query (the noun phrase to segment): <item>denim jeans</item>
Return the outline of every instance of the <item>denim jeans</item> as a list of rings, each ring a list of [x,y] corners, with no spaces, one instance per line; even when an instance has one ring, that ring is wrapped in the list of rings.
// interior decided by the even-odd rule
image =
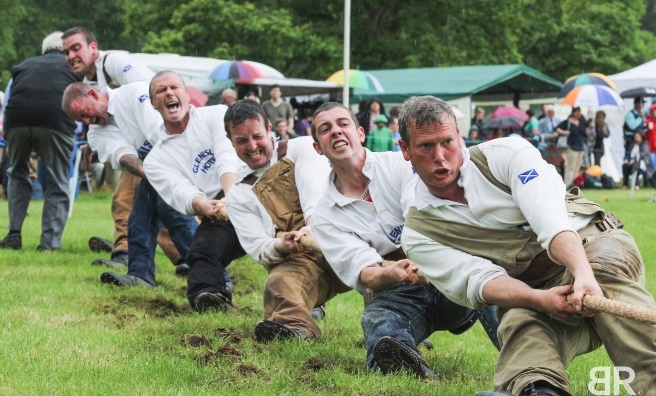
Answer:
[[[480,318],[476,311],[458,305],[450,301],[432,285],[427,285],[397,286],[389,290],[375,293],[372,301],[365,309],[361,321],[366,344],[368,367],[377,370],[377,366],[373,357],[373,346],[382,337],[389,336],[404,344],[420,355],[417,344],[429,337],[433,332],[446,330],[456,334],[461,334],[475,324],[476,320]],[[487,333],[490,329],[496,334],[498,323],[492,314],[494,323],[483,323]]]
[[[154,258],[157,245],[157,236],[163,226],[167,227],[174,243],[181,255],[185,256],[189,250],[192,237],[198,226],[194,217],[181,214],[166,204],[157,193],[148,181],[142,180],[135,197],[133,206],[128,221],[128,274],[138,276],[155,286],[155,265]]]
[[[190,269],[187,280],[187,297],[193,308],[195,296],[203,292],[208,292],[212,293],[219,292],[231,299],[232,295],[225,285],[228,280],[225,268],[234,260],[246,254],[240,244],[233,225],[230,221],[218,220],[211,220],[207,218],[203,218],[195,233],[186,259]]]

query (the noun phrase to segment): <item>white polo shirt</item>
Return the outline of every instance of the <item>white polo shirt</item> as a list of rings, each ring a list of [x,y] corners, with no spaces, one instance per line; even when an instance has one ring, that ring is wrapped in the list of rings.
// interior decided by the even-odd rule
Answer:
[[[251,185],[239,183],[231,188],[226,199],[231,221],[235,227],[241,245],[248,254],[266,268],[284,261],[288,255],[280,255],[274,246],[277,240],[275,236],[275,226],[269,214],[253,192]],[[304,217],[306,221],[315,212],[318,202],[325,191],[330,170],[330,164],[326,158],[318,154],[313,147],[313,141],[311,137],[300,137],[288,141],[286,158],[295,164],[295,180]],[[267,169],[278,161],[276,143],[272,159],[267,166],[258,170],[256,174],[261,175]]]
[[[158,132],[159,140],[144,161],[144,169],[149,181],[165,202],[179,212],[190,215],[195,214],[191,204],[194,197],[199,196],[204,199],[214,199],[222,189],[220,178],[226,173],[237,173],[238,169],[248,168],[239,160],[226,134],[223,120],[227,107],[223,105],[218,105],[199,108],[190,105],[190,120],[184,132],[176,135],[166,135],[163,124]]]
[[[524,139],[504,138],[487,142],[479,145],[487,159],[490,170],[498,181],[511,188],[512,195],[507,194],[491,184],[471,161],[468,150],[463,148],[464,162],[460,169],[461,175],[458,183],[464,188],[468,205],[438,198],[432,195],[424,183],[417,180],[415,206],[420,211],[425,211],[455,222],[493,229],[515,229],[534,230],[542,247],[549,251],[549,245],[554,236],[563,231],[574,231],[587,225],[593,216],[567,214],[565,202],[565,185],[554,167],[543,160],[539,151]],[[507,273],[504,269],[490,261],[438,243],[406,226],[402,238],[402,246],[408,257],[433,284],[452,301],[460,305],[472,308],[481,308],[486,304],[482,293],[484,285],[489,281]]]
[[[374,153],[366,149],[366,159],[362,172],[369,180],[369,192],[373,202],[345,197],[336,188],[334,184],[335,174],[331,173],[327,190],[317,207],[312,224],[312,231],[326,259],[344,284],[359,291],[367,290],[359,281],[360,273],[365,267],[382,263],[382,255],[392,252],[400,247],[400,239],[403,231],[404,217],[414,197],[413,181],[416,177],[410,163],[404,159],[401,152],[392,152]]]
[[[128,54],[121,52],[114,52],[108,53],[103,51],[99,51],[99,58],[95,61],[96,71],[96,81],[89,80],[85,77],[83,82],[93,85],[97,85],[98,89],[103,89],[109,85],[103,72],[103,61],[107,55],[107,59],[104,65],[104,69],[111,78],[114,83],[121,86],[136,82],[142,82],[149,84],[155,73],[144,64]]]
[[[157,133],[163,124],[162,116],[152,107],[148,93],[148,85],[142,82],[136,82],[113,89],[106,87],[103,91],[109,95],[108,110],[110,117],[108,124],[103,126],[90,124],[87,136],[89,144],[93,150],[98,152],[99,160],[104,163],[111,154],[111,163],[114,168],[120,168],[119,159],[125,155],[138,155],[147,153],[157,141]]]

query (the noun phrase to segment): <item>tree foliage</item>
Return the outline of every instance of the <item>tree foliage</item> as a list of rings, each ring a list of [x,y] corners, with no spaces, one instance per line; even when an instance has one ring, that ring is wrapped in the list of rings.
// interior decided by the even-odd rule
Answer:
[[[577,73],[595,71],[610,74],[632,67],[656,57],[655,0],[601,0],[593,2],[574,0],[464,0],[457,2],[442,0],[425,1],[421,0],[353,0],[351,15],[351,67],[363,69],[375,69],[485,64],[524,63],[560,80]],[[89,27],[96,33],[101,48],[148,52],[169,52],[195,56],[210,56],[225,59],[248,59],[268,64],[290,77],[324,79],[342,67],[344,16],[344,2],[325,0],[246,0],[238,2],[227,0],[181,0],[174,2],[159,0],[70,0],[64,5],[54,0],[1,0],[0,28],[2,32],[0,67],[6,72],[14,64],[37,53],[42,39],[49,32],[79,25]]]

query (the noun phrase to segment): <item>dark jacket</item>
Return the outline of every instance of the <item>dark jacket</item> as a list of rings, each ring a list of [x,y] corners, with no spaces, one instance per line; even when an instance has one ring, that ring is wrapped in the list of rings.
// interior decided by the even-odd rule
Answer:
[[[60,51],[51,50],[42,55],[28,59],[12,68],[12,81],[10,97],[5,110],[4,130],[9,132],[12,128],[29,126],[50,128],[72,135],[75,128],[75,122],[63,112],[61,104],[63,93],[68,85],[79,80],[69,67],[64,56]]]

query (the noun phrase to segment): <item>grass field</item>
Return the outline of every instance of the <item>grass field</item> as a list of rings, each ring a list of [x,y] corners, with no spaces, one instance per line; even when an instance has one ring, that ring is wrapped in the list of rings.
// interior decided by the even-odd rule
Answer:
[[[328,315],[320,324],[324,336],[318,343],[294,342],[261,345],[254,342],[252,331],[262,313],[261,292],[265,271],[249,258],[235,262],[228,268],[236,284],[234,301],[238,309],[235,313],[214,313],[199,315],[191,311],[184,295],[185,281],[173,275],[174,268],[160,251],[157,257],[158,289],[107,287],[98,281],[105,268],[89,265],[97,255],[89,251],[86,240],[95,234],[111,239],[113,226],[109,211],[111,196],[100,192],[94,195],[82,194],[75,203],[74,212],[67,225],[62,252],[37,253],[41,220],[41,201],[33,201],[23,228],[23,251],[0,251],[0,319],[0,394],[6,395],[323,395],[472,395],[480,390],[492,388],[492,375],[497,354],[479,324],[460,337],[440,332],[430,337],[436,349],[423,351],[425,358],[442,379],[441,383],[426,383],[405,375],[380,376],[367,371],[359,319],[363,309],[361,296],[353,292],[339,296],[327,304]],[[647,288],[656,293],[656,253],[653,241],[656,237],[656,204],[647,203],[654,190],[639,190],[632,201],[627,190],[586,192],[587,196],[617,214],[639,243],[647,269]],[[603,349],[576,359],[569,370],[574,395],[588,395],[589,372],[592,367],[611,365]],[[6,201],[0,201],[0,227],[5,229],[8,221]]]

